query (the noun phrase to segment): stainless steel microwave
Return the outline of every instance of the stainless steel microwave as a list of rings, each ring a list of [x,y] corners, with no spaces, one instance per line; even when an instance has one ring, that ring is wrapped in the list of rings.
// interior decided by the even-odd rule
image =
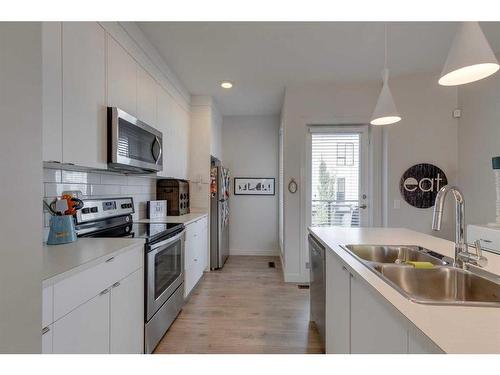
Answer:
[[[163,136],[161,132],[120,109],[115,107],[108,107],[108,168],[125,172],[134,173],[148,173],[161,171],[163,168],[162,156],[163,144]]]

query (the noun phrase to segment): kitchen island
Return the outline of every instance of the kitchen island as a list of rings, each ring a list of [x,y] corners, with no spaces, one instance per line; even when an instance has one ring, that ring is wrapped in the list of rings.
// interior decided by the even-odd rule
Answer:
[[[326,353],[352,353],[375,352],[384,353],[500,353],[500,308],[496,307],[418,304],[409,300],[342,247],[349,244],[354,245],[370,244],[381,245],[417,245],[449,257],[453,257],[454,243],[428,235],[401,228],[339,228],[313,227],[308,230],[325,248],[326,256]],[[491,253],[486,253],[490,265],[485,269],[496,274],[500,274],[500,257]]]

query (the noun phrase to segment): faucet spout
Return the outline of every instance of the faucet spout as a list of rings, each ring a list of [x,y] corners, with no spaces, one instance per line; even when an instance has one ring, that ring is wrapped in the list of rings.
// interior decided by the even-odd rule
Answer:
[[[456,266],[462,266],[463,263],[459,255],[463,252],[467,252],[465,228],[465,200],[463,195],[459,189],[456,186],[446,185],[439,190],[435,200],[433,214],[432,229],[438,232],[441,228],[445,199],[449,191],[452,192],[455,199],[456,213],[455,253],[454,264]]]

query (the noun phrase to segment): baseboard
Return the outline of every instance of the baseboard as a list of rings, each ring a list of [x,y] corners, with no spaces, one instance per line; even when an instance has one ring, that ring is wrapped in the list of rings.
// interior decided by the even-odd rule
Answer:
[[[299,273],[284,273],[284,281],[288,283],[306,283],[309,281],[304,280],[304,276]]]
[[[229,254],[235,256],[242,256],[246,255],[251,256],[278,256],[280,251],[276,249],[274,250],[252,249],[230,249]]]

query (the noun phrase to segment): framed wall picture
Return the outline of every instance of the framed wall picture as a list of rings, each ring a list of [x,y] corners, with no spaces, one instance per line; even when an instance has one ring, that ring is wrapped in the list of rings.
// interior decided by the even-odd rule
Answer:
[[[275,178],[261,178],[239,177],[234,177],[234,195],[255,195],[264,196],[275,195]]]

